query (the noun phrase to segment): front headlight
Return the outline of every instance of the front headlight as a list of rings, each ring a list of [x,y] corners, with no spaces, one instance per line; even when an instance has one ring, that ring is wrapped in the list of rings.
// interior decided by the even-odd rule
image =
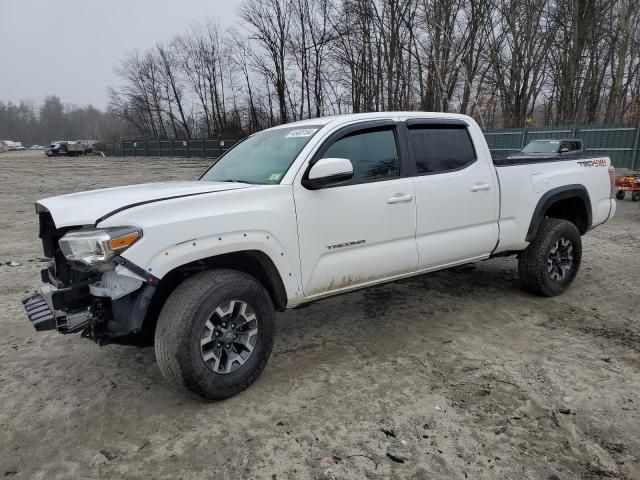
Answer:
[[[134,227],[118,227],[106,229],[87,229],[69,232],[58,241],[62,252],[68,261],[91,267],[104,269],[114,266],[110,262],[114,255],[121,253],[142,237],[142,231]]]

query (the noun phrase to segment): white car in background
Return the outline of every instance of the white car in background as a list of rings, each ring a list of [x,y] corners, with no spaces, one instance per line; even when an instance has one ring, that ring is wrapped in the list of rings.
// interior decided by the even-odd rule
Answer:
[[[9,151],[24,151],[25,149],[21,142],[17,142],[9,140],[4,140],[3,142],[7,147]]]

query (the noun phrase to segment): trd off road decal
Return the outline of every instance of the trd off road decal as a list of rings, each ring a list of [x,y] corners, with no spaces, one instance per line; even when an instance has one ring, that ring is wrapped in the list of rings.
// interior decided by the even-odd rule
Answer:
[[[333,250],[335,249],[347,247],[359,245],[366,243],[366,240],[362,239],[362,240],[346,242],[340,244],[330,245],[326,247],[329,250]]]
[[[607,166],[607,162],[606,159],[593,159],[591,160],[583,160],[576,162],[579,164],[584,167],[600,167]]]

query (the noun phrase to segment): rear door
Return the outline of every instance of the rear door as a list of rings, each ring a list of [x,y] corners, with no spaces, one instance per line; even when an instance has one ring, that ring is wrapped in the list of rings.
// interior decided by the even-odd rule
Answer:
[[[450,265],[487,257],[496,246],[498,238],[499,192],[495,170],[487,150],[476,152],[466,123],[461,120],[434,121],[426,120],[407,120],[409,145],[415,161],[415,178],[417,215],[416,238],[419,258],[418,269],[426,269]]]
[[[378,121],[352,125],[333,134],[319,149],[314,158],[349,158],[355,171],[353,177],[348,183],[317,190],[308,190],[301,183],[306,166],[294,183],[294,196],[297,217],[304,296],[318,296],[414,271],[417,264],[417,251],[415,241],[416,217],[415,193],[413,179],[404,175],[401,158],[408,159],[405,144],[401,142],[395,121]]]

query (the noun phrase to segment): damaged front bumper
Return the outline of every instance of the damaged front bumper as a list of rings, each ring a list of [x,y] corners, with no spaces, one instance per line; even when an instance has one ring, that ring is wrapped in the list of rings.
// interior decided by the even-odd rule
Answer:
[[[28,317],[34,327],[37,331],[56,330],[60,333],[75,333],[85,328],[94,317],[94,316],[88,304],[85,309],[83,303],[73,311],[63,309],[65,305],[65,296],[71,295],[77,298],[85,296],[77,291],[85,289],[59,289],[49,286],[45,286],[37,291],[23,298],[22,302]]]
[[[74,228],[57,228],[49,211],[37,203],[36,210],[39,216],[39,236],[42,240],[44,256],[51,260],[48,266],[40,272],[44,287],[22,299],[22,302],[30,321],[37,331],[56,330],[60,333],[66,334],[80,332],[84,336],[99,340],[123,337],[140,332],[153,296],[159,281],[155,276],[118,254],[113,257],[108,268],[92,269],[84,265],[69,262],[61,250],[59,241]]]
[[[84,336],[95,339],[114,338],[139,333],[156,287],[155,285],[145,284],[140,280],[110,270],[84,283],[61,288],[55,283],[44,286],[37,291],[23,298],[22,302],[29,320],[37,331],[55,330],[63,334],[82,332]],[[43,280],[46,275],[43,270]]]
[[[38,331],[43,331],[56,329],[56,316],[55,311],[51,305],[51,293],[40,289],[40,292],[35,292],[25,297],[21,300],[26,311],[28,317],[34,327]]]

